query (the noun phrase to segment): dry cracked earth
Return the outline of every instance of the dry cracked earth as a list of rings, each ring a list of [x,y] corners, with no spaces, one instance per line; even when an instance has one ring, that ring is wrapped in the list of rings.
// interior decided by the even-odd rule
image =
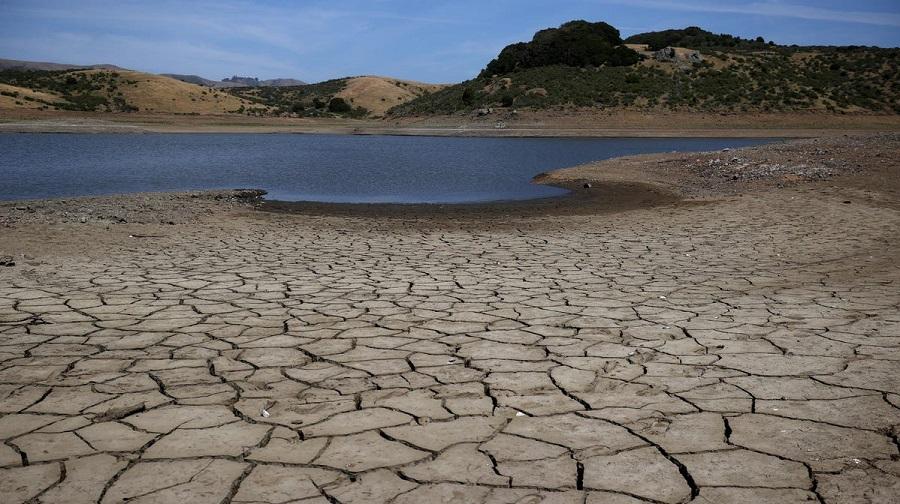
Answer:
[[[900,492],[900,290],[896,251],[900,211],[856,201],[850,206],[814,191],[796,190],[706,204],[640,210],[618,214],[434,227],[337,217],[231,215],[231,222],[243,222],[241,234],[211,226],[177,227],[155,245],[147,240],[104,258],[70,260],[4,268],[0,276],[0,488],[3,503],[366,503],[617,504],[896,503]]]

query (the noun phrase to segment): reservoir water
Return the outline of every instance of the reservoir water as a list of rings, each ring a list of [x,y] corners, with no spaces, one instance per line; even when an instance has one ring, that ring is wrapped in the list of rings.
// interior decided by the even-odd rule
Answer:
[[[706,151],[755,145],[772,141],[763,139],[595,138],[476,138],[255,134],[0,134],[0,200],[52,198],[139,192],[243,188],[267,189],[269,199],[293,201],[424,203],[459,203],[540,198],[564,194],[566,190],[530,183],[532,177],[538,173],[624,155],[678,151]]]

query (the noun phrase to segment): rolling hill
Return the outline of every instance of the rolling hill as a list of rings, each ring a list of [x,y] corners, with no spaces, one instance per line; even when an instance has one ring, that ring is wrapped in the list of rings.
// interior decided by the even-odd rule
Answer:
[[[243,87],[226,89],[229,93],[271,109],[276,114],[288,114],[311,117],[335,114],[337,110],[332,101],[337,98],[348,106],[350,110],[337,111],[339,114],[353,117],[382,116],[391,108],[415,99],[441,90],[447,86],[375,76],[361,76],[330,80],[320,83],[286,87]]]
[[[469,113],[491,109],[572,109],[576,108],[721,112],[761,112],[900,113],[900,49],[865,47],[814,47],[780,46],[759,38],[751,40],[724,34],[714,34],[696,27],[639,34],[622,41],[617,30],[606,24],[577,21],[539,32],[532,41],[510,45],[476,78],[415,99],[390,109],[389,115],[402,116]]]
[[[137,72],[104,65],[88,68],[65,64],[30,62],[14,60],[0,60],[0,109],[16,108],[100,112],[152,112],[182,114],[216,114],[229,113],[262,116],[326,117],[361,117],[383,116],[390,108],[441,89],[446,86],[375,76],[350,77],[309,85],[293,79],[260,80],[237,76],[221,81],[213,81],[194,75],[167,74],[159,75]]]
[[[73,70],[29,70],[8,69],[0,71],[0,108],[33,108],[49,110],[64,110],[114,112],[130,112],[134,111],[188,114],[212,114],[242,111],[254,105],[236,96],[158,75],[122,70],[87,69]]]

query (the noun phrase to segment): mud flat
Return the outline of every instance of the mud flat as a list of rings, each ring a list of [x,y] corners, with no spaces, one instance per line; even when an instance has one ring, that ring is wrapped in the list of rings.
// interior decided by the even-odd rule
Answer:
[[[0,484],[6,502],[173,502],[421,503],[425,502],[660,503],[890,503],[900,491],[900,204],[899,136],[880,134],[805,140],[736,151],[627,158],[546,174],[541,181],[568,185],[576,194],[560,200],[478,207],[344,206],[261,202],[253,192],[139,195],[0,204],[0,252],[16,264],[0,268]]]

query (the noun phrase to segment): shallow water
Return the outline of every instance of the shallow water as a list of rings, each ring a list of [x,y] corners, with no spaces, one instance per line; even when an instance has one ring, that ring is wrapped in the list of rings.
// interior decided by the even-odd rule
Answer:
[[[699,151],[755,145],[771,141],[762,139],[530,138],[471,138],[261,134],[0,134],[0,200],[66,197],[152,191],[174,191],[249,187],[269,190],[268,198],[291,201],[426,203],[461,203],[540,198],[564,194],[566,190],[530,183],[532,177],[538,173],[617,156],[674,151]]]

